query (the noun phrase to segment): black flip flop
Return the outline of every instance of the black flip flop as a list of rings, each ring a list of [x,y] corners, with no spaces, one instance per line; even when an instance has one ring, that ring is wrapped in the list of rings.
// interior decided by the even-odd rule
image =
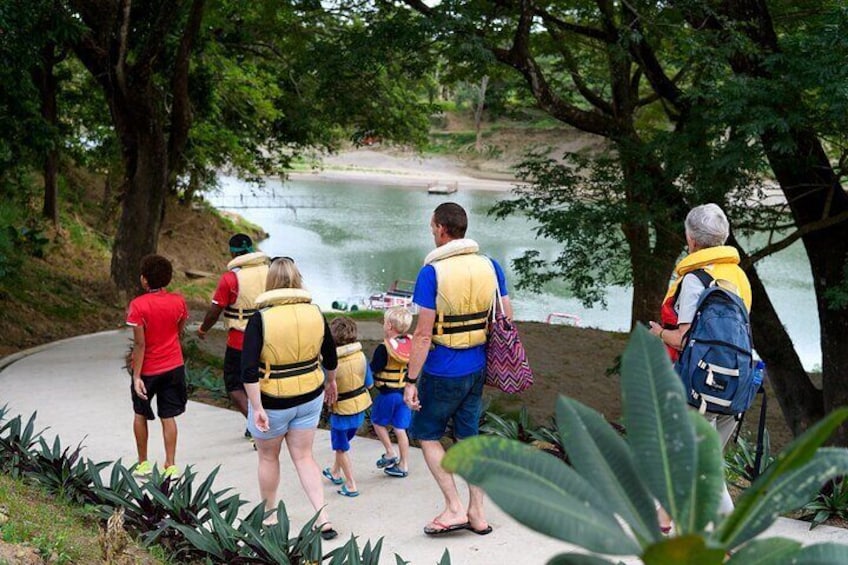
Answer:
[[[487,525],[487,527],[479,530],[472,527],[469,522],[469,524],[466,529],[478,535],[486,535],[490,534],[493,530],[492,526],[491,525]]]
[[[324,541],[328,541],[334,539],[338,536],[338,532],[334,528],[330,528],[326,530],[321,530],[320,535]]]
[[[434,520],[431,522],[439,528],[431,528],[425,527],[424,532],[426,535],[435,536],[443,535],[448,533],[468,529],[470,529],[470,523],[466,522],[460,524],[446,525]]]

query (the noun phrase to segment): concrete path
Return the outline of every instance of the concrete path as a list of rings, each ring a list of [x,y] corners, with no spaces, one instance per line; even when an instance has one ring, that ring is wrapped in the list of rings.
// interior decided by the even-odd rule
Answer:
[[[484,538],[467,531],[440,538],[430,538],[421,533],[425,523],[440,512],[441,497],[424,464],[420,450],[412,449],[410,477],[401,480],[387,477],[373,465],[383,452],[378,441],[357,437],[351,453],[361,497],[349,499],[337,495],[333,486],[326,482],[326,499],[331,519],[341,535],[337,542],[326,546],[333,548],[355,534],[362,542],[383,537],[383,563],[395,563],[394,552],[415,565],[436,564],[446,547],[450,552],[453,564],[543,564],[556,554],[576,550],[573,546],[541,535],[520,525],[489,502],[487,509],[494,532]],[[135,460],[129,380],[121,366],[130,335],[129,331],[112,331],[65,340],[0,360],[0,406],[8,404],[9,414],[27,417],[37,409],[37,429],[49,428],[45,435],[59,434],[65,447],[83,441],[85,456],[95,461],[122,459],[128,465]],[[216,488],[233,487],[252,507],[259,502],[255,452],[242,437],[245,422],[237,412],[190,401],[186,413],[178,418],[179,434],[177,461],[181,468],[190,463],[203,477],[220,464]],[[282,456],[280,497],[286,502],[294,528],[299,528],[313,514],[285,452]],[[809,532],[807,523],[782,519],[766,535],[790,537],[806,543],[829,541],[848,543],[848,530],[823,526]],[[328,431],[318,430],[314,450],[319,466],[329,466],[333,460]],[[151,427],[150,452],[153,461],[163,461],[161,429],[155,421]]]

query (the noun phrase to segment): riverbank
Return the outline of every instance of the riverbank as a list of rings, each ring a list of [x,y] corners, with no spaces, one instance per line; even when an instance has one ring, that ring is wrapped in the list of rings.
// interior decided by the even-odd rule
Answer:
[[[342,181],[348,183],[379,185],[390,185],[405,188],[425,188],[432,184],[456,184],[458,190],[478,190],[500,192],[508,192],[521,182],[508,173],[482,172],[466,165],[460,160],[436,156],[426,156],[406,151],[379,151],[367,148],[345,150],[336,154],[326,155],[308,171],[297,170],[286,175],[293,180],[301,180]]]

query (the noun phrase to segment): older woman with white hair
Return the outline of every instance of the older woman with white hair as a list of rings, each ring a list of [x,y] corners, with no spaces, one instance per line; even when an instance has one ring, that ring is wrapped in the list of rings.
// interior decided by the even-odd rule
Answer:
[[[739,266],[740,258],[736,248],[724,245],[729,235],[729,223],[725,214],[718,205],[710,203],[693,208],[685,218],[685,233],[689,253],[675,267],[673,281],[662,304],[661,315],[662,324],[650,321],[650,331],[663,341],[673,361],[677,359],[695,315],[699,300],[706,287],[713,282],[738,295],[750,312],[751,304],[751,287],[746,275]],[[738,422],[736,416],[706,412],[705,416],[720,434],[723,448],[729,440]],[[720,512],[729,513],[734,507],[725,487]],[[664,531],[670,529],[667,516],[660,511],[660,525]]]

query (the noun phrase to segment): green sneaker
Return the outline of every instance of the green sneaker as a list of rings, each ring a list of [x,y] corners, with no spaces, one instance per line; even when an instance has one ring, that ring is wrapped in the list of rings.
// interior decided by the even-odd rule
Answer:
[[[133,471],[133,475],[141,477],[145,476],[149,476],[152,472],[153,466],[150,461],[146,460],[138,463]]]
[[[163,477],[167,478],[178,479],[180,476],[180,470],[177,465],[173,465],[166,467],[163,473]]]

